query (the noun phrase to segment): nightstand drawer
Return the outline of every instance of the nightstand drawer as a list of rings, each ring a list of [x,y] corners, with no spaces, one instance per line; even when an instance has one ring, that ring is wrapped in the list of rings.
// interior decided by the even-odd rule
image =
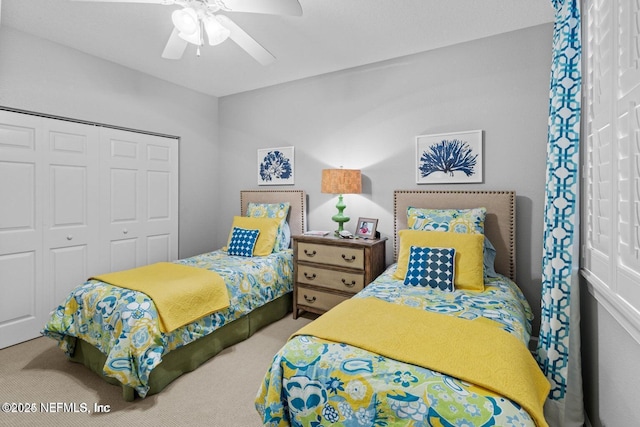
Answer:
[[[322,264],[327,264],[352,268],[357,269],[364,269],[364,249],[360,248],[339,247],[335,247],[319,244],[299,242],[298,247],[298,251],[297,255],[298,261],[307,261]]]
[[[326,293],[299,286],[297,293],[297,304],[314,308],[318,310],[327,311],[342,302],[350,298],[350,296],[340,295],[341,294]]]
[[[313,285],[343,291],[343,292],[356,293],[364,288],[364,273],[351,273],[340,271],[336,271],[299,264],[297,271],[297,281],[300,283]]]

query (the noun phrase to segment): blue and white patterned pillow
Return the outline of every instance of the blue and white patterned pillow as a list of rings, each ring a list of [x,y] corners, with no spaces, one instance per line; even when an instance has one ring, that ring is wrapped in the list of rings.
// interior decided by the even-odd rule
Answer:
[[[405,285],[428,287],[445,291],[454,291],[455,261],[455,248],[436,248],[411,246],[407,271],[404,281]]]
[[[256,229],[246,229],[238,227],[233,227],[231,239],[228,246],[228,254],[230,255],[237,256],[252,257],[254,249],[260,230]]]
[[[486,208],[482,207],[471,209],[435,209],[408,207],[407,214],[408,228],[414,230],[437,231],[445,231],[463,233],[473,233],[484,234],[484,226],[486,215]]]

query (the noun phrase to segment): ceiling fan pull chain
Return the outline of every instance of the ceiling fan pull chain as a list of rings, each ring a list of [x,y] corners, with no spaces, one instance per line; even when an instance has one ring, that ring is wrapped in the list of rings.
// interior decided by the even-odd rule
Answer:
[[[199,56],[200,58],[200,45],[201,47],[204,43],[204,36],[203,34],[204,30],[204,26],[202,18],[199,15],[198,21],[200,28],[200,42],[197,46],[196,54],[198,58]]]

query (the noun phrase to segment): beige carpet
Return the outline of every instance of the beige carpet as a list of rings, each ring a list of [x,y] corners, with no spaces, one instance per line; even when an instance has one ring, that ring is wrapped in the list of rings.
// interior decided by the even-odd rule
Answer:
[[[260,418],[254,407],[254,399],[273,356],[282,346],[290,335],[311,320],[303,318],[293,320],[290,313],[283,319],[262,329],[247,340],[225,350],[194,371],[178,378],[159,394],[131,402],[123,401],[120,388],[106,383],[82,365],[70,362],[52,339],[42,337],[0,351],[0,404],[7,402],[37,404],[37,413],[0,413],[0,426],[107,426],[130,425],[138,427],[170,425],[228,427],[246,427],[261,426]],[[73,412],[42,413],[41,404],[54,409],[75,406],[80,412],[84,406],[93,413]],[[94,413],[94,405],[109,406],[109,413]]]

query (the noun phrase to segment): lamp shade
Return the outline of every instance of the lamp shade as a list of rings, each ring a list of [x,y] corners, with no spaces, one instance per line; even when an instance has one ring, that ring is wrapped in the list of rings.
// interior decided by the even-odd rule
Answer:
[[[360,194],[362,191],[361,171],[352,169],[324,169],[322,172],[321,193],[342,194]]]
[[[219,44],[226,40],[230,35],[230,30],[222,25],[215,16],[208,16],[203,19],[205,31],[206,31],[209,43],[212,46]]]

